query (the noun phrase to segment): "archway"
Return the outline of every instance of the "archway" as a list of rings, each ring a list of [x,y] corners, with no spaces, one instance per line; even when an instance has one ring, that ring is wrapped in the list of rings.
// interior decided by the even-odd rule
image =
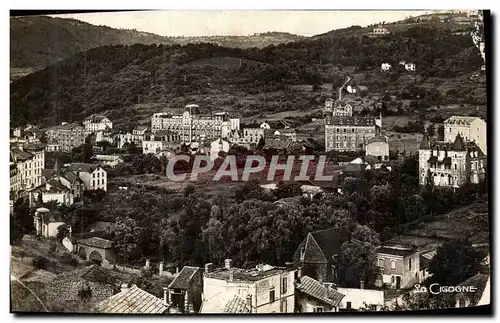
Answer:
[[[86,251],[84,247],[80,247],[78,251],[78,255],[82,260],[86,260]]]
[[[90,254],[89,261],[94,264],[101,266],[103,260],[101,254],[96,251],[95,251]]]

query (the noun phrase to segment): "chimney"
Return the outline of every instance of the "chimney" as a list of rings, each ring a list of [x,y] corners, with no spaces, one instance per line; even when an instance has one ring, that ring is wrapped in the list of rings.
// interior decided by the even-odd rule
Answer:
[[[299,267],[297,271],[297,274],[299,281],[302,276],[302,267]]]
[[[126,283],[122,283],[121,287],[121,291],[123,292],[127,290],[128,290],[128,284]]]
[[[230,269],[229,276],[229,281],[233,281],[234,279],[234,270],[232,269]]]
[[[249,308],[250,312],[252,312],[252,295],[248,294],[246,297],[246,304]]]
[[[231,265],[232,261],[231,259],[225,259],[225,268],[227,269],[231,269]]]
[[[159,270],[158,275],[161,277],[162,276],[164,263],[162,260],[159,264]]]
[[[209,263],[205,264],[205,273],[210,273],[213,269],[213,263]]]
[[[360,282],[360,289],[364,289],[364,279],[361,279]]]

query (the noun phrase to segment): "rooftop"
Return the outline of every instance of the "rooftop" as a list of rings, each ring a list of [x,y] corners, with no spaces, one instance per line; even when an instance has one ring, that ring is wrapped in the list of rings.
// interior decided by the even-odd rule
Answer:
[[[452,116],[444,121],[443,123],[446,124],[468,125],[474,121],[480,119],[478,120],[482,120],[478,117],[462,116]]]
[[[375,251],[380,254],[387,254],[392,255],[405,257],[413,254],[417,251],[413,248],[412,248],[402,247],[404,248],[393,246],[380,246],[382,247],[378,247]]]
[[[251,312],[251,310],[246,303],[247,302],[237,295],[235,295],[232,299],[227,302],[223,310],[223,313],[230,314],[237,314],[235,313],[247,314]]]
[[[260,270],[256,268],[250,269],[231,268],[231,269],[224,268],[220,268],[208,273],[205,273],[205,277],[209,278],[230,281],[230,272],[233,271],[233,281],[237,282],[240,281],[248,281],[252,282],[261,280],[265,278],[280,274],[286,272],[285,268],[270,267],[266,270]]]
[[[312,278],[307,276],[300,277],[300,282],[296,284],[296,289],[323,302],[333,306],[338,306],[341,301],[345,296],[334,289],[325,286],[318,281]]]
[[[168,288],[173,289],[188,289],[190,286],[191,281],[196,273],[202,270],[198,267],[184,266],[175,279],[169,284]]]
[[[311,231],[297,249],[294,255],[294,259],[306,263],[327,263],[332,260],[334,255],[340,253],[341,245],[349,239],[349,235],[350,233],[348,228],[344,226],[312,232]]]
[[[125,289],[118,293],[103,301],[96,306],[97,310],[102,313],[115,314],[161,314],[166,312],[168,308],[164,305],[162,300],[151,294],[139,288],[135,284],[132,287]]]
[[[108,249],[112,248],[112,241],[98,237],[91,237],[84,239],[78,240],[78,243],[84,245],[102,249]]]
[[[325,121],[326,121],[326,125],[350,126],[374,126],[376,125],[374,117],[362,116],[336,116],[332,117],[327,117]]]

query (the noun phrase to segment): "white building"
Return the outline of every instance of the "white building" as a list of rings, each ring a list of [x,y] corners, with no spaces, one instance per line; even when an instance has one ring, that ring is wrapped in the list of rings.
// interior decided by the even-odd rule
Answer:
[[[478,183],[485,177],[487,158],[475,142],[464,142],[458,133],[453,143],[447,142],[431,142],[427,135],[424,136],[419,148],[419,168],[420,184],[425,185],[429,170],[435,186],[439,186],[458,187],[464,184],[469,180],[473,183]]]
[[[374,311],[379,311],[384,305],[384,292],[381,290],[373,290],[361,288],[360,289],[350,288],[345,288],[337,287],[336,290],[339,293],[345,295],[340,302],[339,309],[353,309],[357,310],[362,309],[368,309]]]
[[[378,158],[383,161],[385,161],[389,160],[389,147],[388,138],[384,136],[377,136],[372,138],[368,139],[366,146],[366,155],[369,156],[374,156]]]
[[[484,154],[487,155],[487,126],[485,121],[480,118],[476,117],[458,116],[452,116],[444,121],[444,141],[450,143],[454,142],[458,133],[466,141],[471,141],[476,143]]]
[[[106,117],[101,115],[94,114],[84,119],[83,124],[84,124],[85,130],[87,133],[92,132],[104,131],[104,130],[113,128],[113,125],[111,121]]]
[[[34,218],[34,226],[38,235],[40,235],[46,238],[56,237],[58,232],[58,228],[62,225],[67,224],[61,220],[59,214],[52,213],[48,209],[44,208],[38,208],[35,213]]]
[[[134,143],[136,147],[141,147],[143,146],[143,142],[146,138],[149,128],[150,127],[144,126],[138,126],[132,130],[132,133],[129,132],[124,134],[119,134],[118,137],[119,138],[118,143],[118,148],[123,148],[123,146],[127,143]]]
[[[221,139],[218,139],[210,143],[210,159],[213,160],[217,159],[221,151],[227,153],[231,147],[231,143],[225,140]]]
[[[387,28],[381,27],[380,27],[373,28],[373,32],[372,30],[373,35],[386,35],[390,34],[390,32]]]
[[[48,203],[52,201],[56,201],[57,203],[62,205],[69,206],[74,202],[74,196],[70,189],[65,186],[57,180],[50,180],[35,189],[30,190],[30,205],[35,205],[37,201],[41,201],[44,203]]]
[[[120,164],[124,162],[122,158],[120,156],[116,155],[94,155],[91,159],[103,166],[115,167]]]
[[[257,144],[258,143],[260,139],[264,137],[264,131],[265,129],[259,126],[260,127],[247,127],[243,128],[243,141],[246,143],[253,143]]]
[[[225,268],[212,270],[210,266],[206,265],[203,281],[203,289],[201,313],[293,313],[295,306],[294,293],[295,295],[294,277],[295,271],[291,269],[277,268],[266,265],[257,266],[257,268],[248,270],[231,267],[231,260],[227,259],[225,263]]]
[[[44,146],[35,144],[27,144],[23,145],[19,145],[10,150],[10,154],[11,162],[17,167],[17,189],[24,190],[36,187],[42,184],[42,170],[44,169],[45,161],[45,153]]]
[[[226,112],[220,112],[209,114],[201,114],[199,105],[194,104],[190,104],[185,107],[183,114],[179,115],[168,113],[154,113],[151,120],[151,131],[154,133],[163,130],[168,130],[180,135],[180,140],[185,143],[196,141],[207,138],[220,137],[229,137],[232,130],[239,130],[240,122],[238,118],[230,118]]]
[[[392,65],[388,63],[382,63],[381,66],[381,70],[384,71],[389,71],[392,67]]]
[[[94,190],[101,189],[107,192],[107,173],[101,166],[83,163],[73,163],[68,166],[69,170],[77,174],[83,182],[85,190]]]
[[[409,71],[415,71],[416,69],[416,64],[412,63],[405,63],[405,65],[404,65],[406,70]]]

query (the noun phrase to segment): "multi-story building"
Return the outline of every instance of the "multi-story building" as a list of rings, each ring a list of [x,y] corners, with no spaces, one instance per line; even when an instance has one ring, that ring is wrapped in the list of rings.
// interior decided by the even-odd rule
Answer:
[[[352,116],[353,114],[353,109],[351,105],[346,103],[342,101],[337,101],[333,107],[333,104],[331,108],[332,112],[332,116],[339,117],[348,116]],[[332,104],[330,99],[330,101],[325,101],[329,104]]]
[[[10,165],[10,200],[13,201],[17,200],[19,191],[21,190],[21,185],[20,178],[16,164],[12,162],[12,158],[11,160]]]
[[[376,265],[381,276],[382,283],[396,289],[406,288],[411,287],[422,280],[419,276],[420,268],[420,254],[417,249],[412,246],[394,245],[380,246],[376,250],[377,261]]]
[[[204,138],[224,137],[228,137],[232,130],[239,130],[240,123],[238,118],[230,118],[226,112],[221,112],[210,114],[201,114],[199,106],[195,104],[190,104],[185,107],[185,110],[182,115],[176,115],[169,113],[157,113],[152,116],[151,125],[151,131],[154,133],[163,130],[170,130],[180,135],[182,142],[188,142],[197,141]]]
[[[486,122],[480,118],[476,117],[460,116],[452,116],[444,121],[444,142],[454,142],[458,133],[466,141],[471,141],[476,143],[485,155],[487,155],[487,129]]]
[[[134,143],[136,147],[142,147],[143,145],[143,141],[146,139],[149,128],[148,126],[138,126],[132,130],[132,133],[128,132],[129,133],[123,133],[118,135],[119,140],[118,143],[118,148],[123,148],[123,146],[127,143]]]
[[[83,122],[85,129],[86,132],[89,133],[100,131],[103,131],[107,129],[112,129],[113,125],[111,121],[106,117],[101,115],[94,114],[90,116],[86,118],[85,118]]]
[[[180,146],[181,140],[181,136],[174,131],[170,130],[163,130],[161,131],[157,131],[149,136],[149,140],[144,140],[142,144],[143,154],[156,154],[170,147],[171,149],[172,143],[178,143]]]
[[[294,281],[295,271],[291,268],[279,268],[266,265],[260,265],[253,269],[248,270],[231,267],[231,259],[225,260],[225,268],[212,270],[210,264],[206,265],[203,280],[203,295],[201,313],[294,313],[295,301],[294,297],[295,291]]]
[[[10,188],[16,196],[21,191],[36,187],[42,184],[42,172],[45,162],[45,153],[43,145],[33,144],[27,144],[23,145],[18,145],[17,147],[13,147],[10,152],[12,165],[15,165],[16,169],[16,175],[11,179],[15,186]]]
[[[96,165],[83,163],[71,163],[66,169],[77,174],[82,181],[84,185],[84,190],[94,190],[101,189],[105,191],[107,190],[107,173],[100,165]]]
[[[343,116],[341,117],[327,117],[325,121],[325,147],[327,151],[335,150],[336,151],[351,151],[364,150],[368,140],[376,136],[380,133],[380,129],[376,123],[376,119],[372,117],[358,116]]]
[[[53,127],[47,131],[47,139],[51,144],[58,143],[60,151],[65,152],[71,152],[73,148],[79,147],[85,143],[85,128],[79,124],[73,123],[64,123],[59,126]]]
[[[469,181],[472,183],[478,183],[484,178],[486,171],[486,156],[475,142],[464,142],[460,134],[457,134],[454,143],[438,141],[432,143],[427,135],[424,136],[419,148],[419,168],[420,184],[425,185],[429,171],[435,186],[459,187]]]
[[[297,140],[297,135],[295,130],[293,129],[288,128],[284,129],[280,129],[275,131],[274,134],[276,136],[283,136],[287,138],[289,140],[293,142],[296,142]]]
[[[243,138],[244,142],[249,143],[253,143],[257,144],[258,143],[260,139],[264,137],[264,131],[265,129],[259,126],[252,127],[251,126],[243,128]]]

